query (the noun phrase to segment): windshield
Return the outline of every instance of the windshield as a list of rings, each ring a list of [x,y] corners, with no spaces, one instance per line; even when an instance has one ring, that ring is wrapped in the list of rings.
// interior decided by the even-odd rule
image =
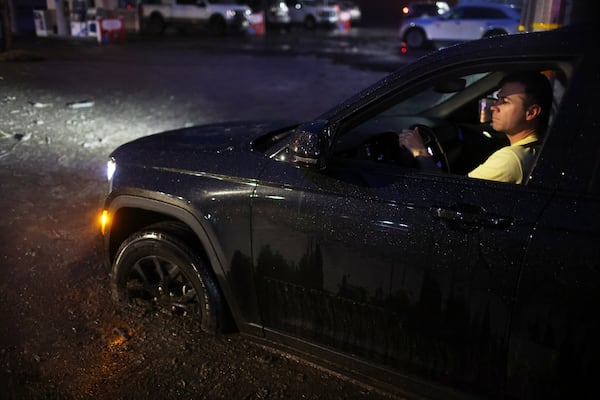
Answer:
[[[475,101],[484,89],[493,87],[495,80],[486,83],[484,78],[489,76],[490,72],[479,72],[456,77],[456,76],[439,77],[423,86],[414,87],[400,93],[394,93],[387,101],[382,101],[386,106],[371,113],[365,113],[365,117],[355,125],[346,130],[341,131],[336,138],[334,152],[341,153],[354,148],[368,138],[383,132],[395,132],[417,123],[425,123],[445,118],[466,103]],[[472,114],[474,118],[478,112],[475,107]],[[478,82],[483,83],[483,87],[476,88]]]
[[[419,92],[400,101],[382,113],[381,116],[394,115],[401,115],[406,116],[423,114],[427,111],[449,100],[460,93],[464,90],[488,75],[488,73],[478,73],[476,74],[466,75],[458,78],[445,81],[419,91]],[[460,88],[458,85],[462,85]]]

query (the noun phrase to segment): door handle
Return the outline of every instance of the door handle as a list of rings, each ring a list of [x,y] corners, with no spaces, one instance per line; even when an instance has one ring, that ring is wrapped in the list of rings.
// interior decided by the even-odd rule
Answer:
[[[509,226],[513,221],[513,219],[509,217],[491,214],[487,212],[482,208],[468,205],[461,205],[448,208],[440,207],[433,207],[433,213],[437,218],[449,221],[454,224],[457,224],[465,226],[493,228],[503,228]]]

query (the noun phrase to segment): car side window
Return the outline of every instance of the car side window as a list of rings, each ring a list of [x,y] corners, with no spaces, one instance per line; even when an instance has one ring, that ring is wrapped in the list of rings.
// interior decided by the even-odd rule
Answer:
[[[462,19],[464,14],[464,9],[456,9],[456,10],[448,12],[449,13],[445,14],[445,19],[453,20],[458,19]]]
[[[468,7],[463,9],[462,18],[463,19],[479,19],[486,18],[484,9],[483,9]]]
[[[428,144],[441,151],[437,152],[436,159],[439,165],[445,167],[440,171],[448,171],[449,162],[458,167],[454,172],[462,175],[465,169],[457,160],[461,155],[471,159],[473,151],[486,152],[490,150],[484,146],[479,147],[472,145],[461,154],[458,150],[460,141],[469,142],[475,141],[475,136],[481,136],[486,127],[479,123],[477,108],[478,97],[477,92],[483,88],[492,89],[499,78],[488,72],[479,72],[457,76],[440,77],[418,88],[409,89],[407,93],[385,102],[386,106],[377,110],[356,125],[336,137],[332,150],[335,156],[387,164],[399,167],[419,168],[412,155],[400,146],[397,135],[404,129],[416,125],[422,125],[421,132],[424,136],[428,132]],[[498,144],[495,137],[482,140],[494,143],[494,150]],[[433,146],[438,140],[441,146]],[[444,159],[450,157],[448,162]]]
[[[463,16],[464,19],[503,19],[507,18],[505,14],[501,11],[496,9],[491,8],[479,7],[470,7],[465,9]]]
[[[493,129],[490,118],[482,118],[482,115],[492,116],[489,107],[497,97],[500,80],[507,73],[500,70],[441,77],[419,88],[406,89],[406,94],[396,94],[397,98],[381,102],[387,105],[376,110],[355,125],[339,132],[334,141],[331,152],[335,156],[379,163],[386,163],[392,166],[401,168],[424,169],[400,144],[398,134],[404,129],[419,126],[419,134],[423,137],[427,150],[434,158],[437,168],[426,168],[434,172],[466,176],[485,161],[495,151],[510,144],[506,135]],[[550,126],[565,90],[566,81],[564,75],[559,70],[545,70],[544,73],[549,77],[554,93],[554,100],[550,115]],[[536,163],[527,162],[521,183],[526,184],[529,175]],[[542,151],[543,143],[534,142],[537,159]],[[487,108],[481,109],[487,103]]]

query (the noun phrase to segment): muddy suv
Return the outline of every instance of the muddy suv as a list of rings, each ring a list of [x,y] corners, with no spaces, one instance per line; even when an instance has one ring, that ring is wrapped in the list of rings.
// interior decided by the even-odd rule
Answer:
[[[234,331],[301,354],[314,361],[397,392],[399,397],[449,399],[494,399],[535,400],[589,399],[597,391],[600,320],[596,313],[600,306],[600,151],[599,76],[596,49],[580,39],[593,36],[597,28],[582,30],[572,28],[518,35],[506,35],[465,43],[433,52],[405,66],[311,121],[282,121],[275,112],[271,121],[235,121],[183,128],[139,138],[112,151],[108,161],[109,191],[103,209],[104,255],[109,272],[113,298],[123,305],[142,313],[163,311],[200,321],[203,330],[215,334]],[[550,124],[536,150],[536,159],[522,184],[470,178],[467,173],[507,142],[479,113],[482,100],[495,95],[502,78],[516,70],[543,71],[555,91]],[[413,154],[398,147],[398,130],[416,124],[439,168],[419,169]]]

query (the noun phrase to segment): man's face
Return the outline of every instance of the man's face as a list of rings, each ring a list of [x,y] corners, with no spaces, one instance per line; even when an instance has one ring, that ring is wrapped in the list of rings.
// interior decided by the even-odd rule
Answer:
[[[510,135],[517,133],[528,127],[528,122],[526,118],[526,97],[523,85],[519,83],[510,82],[503,85],[498,94],[498,99],[495,104],[491,107],[492,113],[492,125],[495,130]]]

